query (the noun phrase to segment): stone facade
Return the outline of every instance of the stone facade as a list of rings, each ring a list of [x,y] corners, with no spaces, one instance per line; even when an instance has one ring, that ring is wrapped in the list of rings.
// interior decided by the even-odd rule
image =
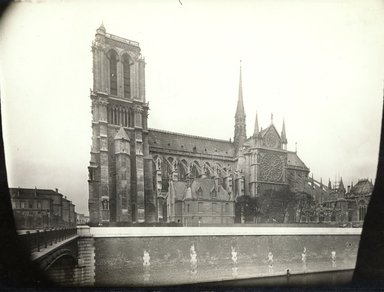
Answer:
[[[243,99],[241,69],[233,141],[215,139],[148,128],[147,119],[149,109],[145,97],[144,59],[141,55],[139,43],[108,34],[103,25],[97,31],[92,47],[94,84],[91,92],[92,108],[92,142],[91,159],[89,167],[89,201],[90,223],[101,224],[108,222],[153,222],[169,220],[185,222],[183,216],[176,215],[176,210],[168,207],[173,201],[169,196],[171,183],[193,184],[194,179],[203,179],[215,183],[231,197],[230,204],[242,196],[257,197],[266,192],[288,190],[295,192],[304,192],[309,180],[309,170],[296,153],[287,150],[285,122],[280,133],[277,129],[272,116],[270,125],[266,129],[259,128],[257,114],[253,133],[249,138],[246,133],[245,113]],[[181,199],[174,207],[183,205]]]

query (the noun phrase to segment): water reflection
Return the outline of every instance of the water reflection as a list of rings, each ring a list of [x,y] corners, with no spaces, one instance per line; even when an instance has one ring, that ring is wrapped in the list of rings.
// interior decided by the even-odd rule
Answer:
[[[333,250],[331,253],[332,268],[336,268],[336,251]]]
[[[195,278],[197,274],[197,254],[196,252],[194,242],[190,248],[190,270],[191,278]]]
[[[271,251],[269,251],[268,256],[268,271],[269,273],[273,273],[273,255]]]
[[[237,250],[235,246],[231,246],[231,252],[232,268],[232,277],[235,278],[238,276],[237,258]]]
[[[148,284],[150,280],[150,258],[149,251],[145,250],[144,249],[143,260],[143,269],[144,273],[143,274],[143,278],[144,284]]]
[[[307,271],[307,252],[306,254],[307,250],[305,246],[304,245],[303,251],[301,255],[302,264],[302,268],[304,273]]]

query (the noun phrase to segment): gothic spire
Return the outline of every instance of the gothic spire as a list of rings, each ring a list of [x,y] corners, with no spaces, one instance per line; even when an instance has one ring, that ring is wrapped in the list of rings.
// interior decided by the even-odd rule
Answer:
[[[240,63],[240,69],[239,88],[238,99],[236,112],[235,117],[235,122],[234,141],[236,149],[236,152],[242,147],[246,139],[246,117],[244,109],[243,99],[242,84],[242,75],[241,60]]]
[[[285,119],[283,119],[283,123],[281,135],[282,143],[287,144],[286,132],[285,127]]]
[[[235,118],[244,118],[245,120],[245,114],[243,100],[242,80],[242,74],[241,59],[240,62],[240,69],[239,86],[238,97],[236,113]]]
[[[332,185],[330,179],[329,180],[328,185],[328,189],[331,190],[332,190]]]
[[[257,110],[256,112],[256,116],[255,121],[254,132],[253,136],[256,137],[258,136],[259,132],[258,117]]]

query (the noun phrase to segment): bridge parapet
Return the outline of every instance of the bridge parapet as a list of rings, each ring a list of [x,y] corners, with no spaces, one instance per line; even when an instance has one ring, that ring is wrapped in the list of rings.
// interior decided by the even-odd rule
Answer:
[[[52,228],[50,229],[25,231],[19,232],[19,238],[23,243],[25,247],[29,252],[31,254],[35,252],[40,252],[44,249],[48,248],[48,247],[58,243],[66,240],[77,235],[77,228]]]

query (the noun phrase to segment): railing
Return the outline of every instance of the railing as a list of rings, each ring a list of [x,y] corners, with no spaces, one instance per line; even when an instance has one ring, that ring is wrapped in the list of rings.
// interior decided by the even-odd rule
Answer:
[[[30,253],[36,252],[40,252],[42,248],[46,248],[71,237],[77,235],[77,228],[52,228],[50,229],[27,231],[23,234],[19,234],[19,238]]]
[[[106,33],[106,35],[108,38],[116,40],[130,45],[139,47],[139,43],[135,41],[133,41],[126,39],[123,38],[109,33]]]

